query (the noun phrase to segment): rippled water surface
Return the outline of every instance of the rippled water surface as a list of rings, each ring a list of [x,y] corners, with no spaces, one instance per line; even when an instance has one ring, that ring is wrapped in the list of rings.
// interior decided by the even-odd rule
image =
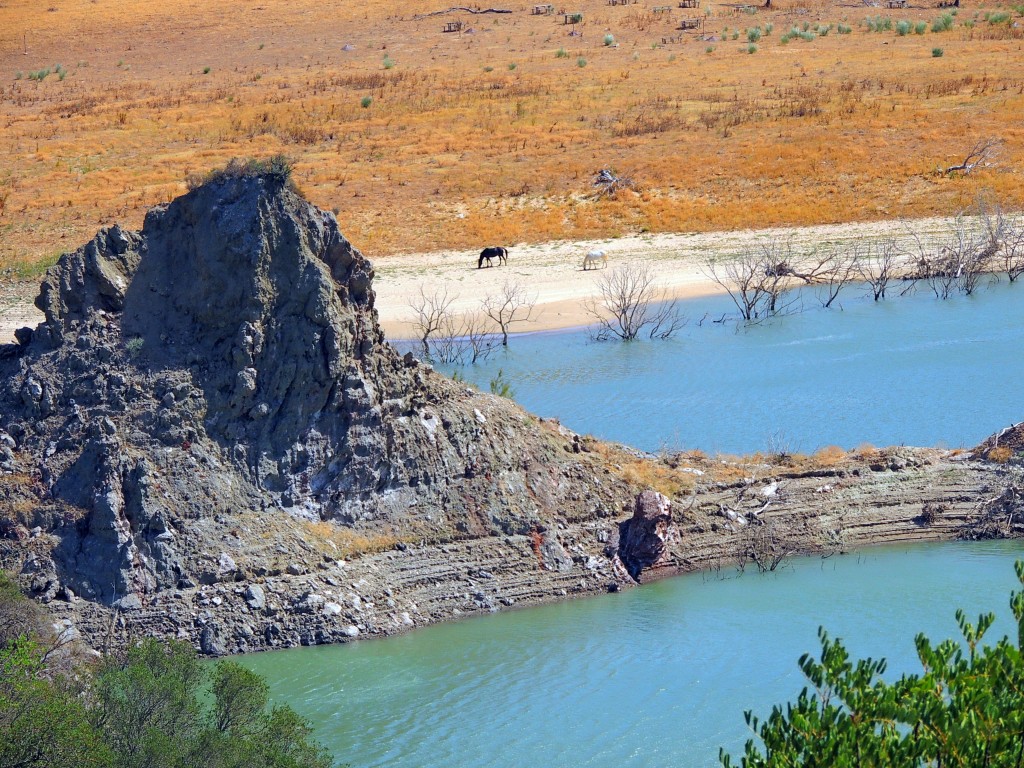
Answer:
[[[1021,542],[997,542],[883,548],[827,559],[801,558],[772,574],[724,572],[675,578],[627,592],[431,627],[398,638],[253,655],[241,661],[270,679],[272,696],[312,719],[318,735],[340,758],[357,766],[539,768],[595,767],[682,768],[716,765],[720,745],[737,753],[747,735],[742,713],[747,707],[766,715],[772,704],[794,698],[804,683],[795,661],[803,652],[818,650],[817,626],[845,638],[854,655],[886,656],[892,673],[916,670],[912,635],[923,630],[935,638],[956,636],[955,607],[964,607],[971,616],[988,609],[1001,614],[990,638],[1010,632],[1008,597],[1016,582],[1012,562],[1023,554]]]
[[[738,753],[746,737],[743,710],[767,714],[772,704],[794,698],[804,683],[795,662],[803,652],[816,650],[819,624],[846,639],[854,655],[888,656],[891,673],[915,670],[913,635],[923,630],[935,637],[955,636],[954,609],[1006,611],[1019,543],[958,543],[871,551],[828,559],[798,559],[775,574],[723,572],[678,578],[619,594],[447,624],[386,640],[254,655],[242,662],[270,678],[272,694],[312,719],[319,738],[353,766],[538,768],[715,766],[720,745]],[[509,351],[462,373],[485,388],[501,368],[523,406],[584,432],[653,450],[664,446],[730,452],[785,448],[804,451],[831,444],[970,445],[1022,416],[1024,317],[1021,288],[1001,286],[975,297],[938,301],[930,293],[879,303],[850,297],[841,311],[811,310],[748,329],[711,322],[731,309],[725,298],[688,302],[689,327],[671,342],[591,343],[583,332],[515,337]],[[992,632],[1009,630],[1005,618]]]
[[[742,453],[777,448],[808,452],[830,444],[850,448],[862,444],[971,446],[1004,425],[1020,420],[1024,375],[1024,286],[1003,284],[971,296],[939,301],[927,288],[912,296],[875,303],[855,289],[844,295],[841,309],[821,310],[810,294],[802,301],[807,310],[746,329],[713,322],[734,308],[726,296],[687,301],[688,326],[674,339],[659,342],[593,343],[584,332],[537,334],[514,337],[509,348],[482,364],[461,369],[460,373],[486,390],[500,368],[514,389],[516,400],[536,414],[558,418],[569,428],[646,449],[699,448],[708,452]]]

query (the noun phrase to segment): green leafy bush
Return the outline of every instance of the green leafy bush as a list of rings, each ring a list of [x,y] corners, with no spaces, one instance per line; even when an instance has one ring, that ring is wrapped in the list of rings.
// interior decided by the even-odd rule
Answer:
[[[1014,639],[1005,636],[993,645],[981,645],[996,616],[983,613],[973,625],[960,610],[956,615],[962,640],[948,640],[935,644],[921,633],[914,639],[923,672],[904,675],[892,683],[881,678],[886,669],[886,660],[853,660],[842,642],[820,628],[821,654],[817,659],[806,653],[798,663],[808,682],[794,703],[775,707],[764,722],[748,711],[745,719],[762,743],[749,740],[738,764],[722,749],[719,759],[724,767],[763,768],[770,766],[942,766],[946,768],[1016,768],[1024,759],[1024,592],[1013,592],[1009,603],[1017,625]],[[1024,561],[1016,564],[1017,579],[1024,585]]]

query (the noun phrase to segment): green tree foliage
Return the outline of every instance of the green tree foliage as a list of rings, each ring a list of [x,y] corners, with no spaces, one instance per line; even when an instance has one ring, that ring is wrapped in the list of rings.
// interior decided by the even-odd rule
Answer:
[[[994,620],[994,614],[982,614],[973,625],[961,610],[956,613],[963,641],[948,640],[935,644],[922,634],[914,639],[923,672],[902,676],[892,684],[880,679],[886,668],[885,660],[852,660],[842,642],[819,629],[822,651],[818,660],[806,654],[798,662],[809,683],[793,703],[775,707],[763,723],[749,711],[745,718],[763,746],[750,739],[738,764],[723,750],[720,755],[722,766],[748,768],[787,766],[825,767],[842,766],[879,767],[934,766],[943,768],[1020,767],[1024,759],[1024,593],[1014,591],[1009,602],[1019,630],[1015,639],[1004,637],[991,647],[981,642]],[[1024,584],[1024,562],[1016,563],[1017,578]]]
[[[10,642],[0,650],[0,766],[22,766],[30,768],[106,768],[112,765],[111,754],[88,718],[86,708],[77,690],[65,679],[51,681],[45,677],[44,651],[35,643],[23,636]]]
[[[61,674],[51,663],[59,644],[47,635],[45,618],[36,604],[26,599],[12,580],[0,574],[0,768],[332,768],[333,758],[313,740],[310,724],[287,706],[269,706],[269,687],[260,676],[229,660],[212,667],[200,662],[190,645],[177,642],[164,643],[150,638],[120,654],[106,657],[95,670],[80,669],[71,675]]]

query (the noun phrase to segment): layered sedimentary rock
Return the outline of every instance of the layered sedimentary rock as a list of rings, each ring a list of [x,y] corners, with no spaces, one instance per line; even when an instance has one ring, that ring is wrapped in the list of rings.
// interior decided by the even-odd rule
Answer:
[[[228,173],[149,213],[140,233],[108,228],[50,269],[37,300],[46,322],[18,333],[19,344],[0,348],[0,566],[19,573],[24,585],[95,645],[118,644],[142,634],[183,637],[214,654],[391,633],[434,621],[636,583],[650,576],[741,561],[768,562],[779,553],[838,549],[872,541],[968,535],[1015,535],[1019,527],[1019,480],[1014,469],[930,452],[883,453],[880,465],[856,461],[826,476],[787,476],[770,466],[736,482],[699,480],[673,500],[630,482],[617,456],[658,463],[621,449],[611,453],[551,422],[535,419],[511,402],[450,380],[388,346],[376,321],[371,265],[344,239],[333,216],[310,205],[273,174]]]

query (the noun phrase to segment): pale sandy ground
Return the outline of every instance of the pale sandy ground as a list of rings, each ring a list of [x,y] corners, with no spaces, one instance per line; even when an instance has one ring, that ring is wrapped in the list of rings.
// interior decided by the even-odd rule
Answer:
[[[450,251],[382,257],[374,260],[376,303],[382,325],[389,338],[409,338],[413,335],[411,302],[421,291],[445,290],[456,298],[451,308],[459,312],[475,312],[484,298],[498,292],[506,280],[522,283],[537,300],[532,322],[515,327],[518,332],[574,327],[588,323],[584,302],[595,295],[604,269],[582,271],[583,255],[590,250],[604,250],[609,258],[609,269],[630,262],[650,264],[658,284],[675,297],[692,297],[722,290],[703,271],[709,258],[722,262],[772,241],[790,242],[795,252],[806,252],[820,246],[897,237],[912,244],[911,230],[929,241],[950,230],[952,219],[895,221],[693,234],[643,234],[605,240],[555,242],[510,247],[508,266],[476,269],[478,251]],[[0,343],[12,342],[14,330],[24,325],[35,326],[43,317],[31,304],[37,288],[30,284],[0,286]]]
[[[500,291],[504,280],[522,283],[536,298],[536,308],[531,322],[514,327],[518,332],[556,329],[584,325],[590,322],[584,304],[597,293],[597,285],[603,274],[603,269],[582,270],[583,255],[591,250],[603,250],[609,257],[609,268],[632,262],[650,264],[658,284],[674,297],[685,298],[723,291],[705,272],[708,259],[723,262],[773,241],[789,242],[797,254],[822,246],[897,237],[909,248],[916,247],[910,230],[924,241],[931,241],[949,230],[953,220],[935,218],[909,222],[895,221],[693,234],[635,235],[608,240],[564,241],[510,247],[508,266],[476,269],[478,252],[439,252],[375,259],[377,307],[381,323],[390,338],[411,338],[414,313],[409,304],[423,289],[428,295],[443,289],[458,297],[451,307],[458,312],[478,311],[482,299]]]

